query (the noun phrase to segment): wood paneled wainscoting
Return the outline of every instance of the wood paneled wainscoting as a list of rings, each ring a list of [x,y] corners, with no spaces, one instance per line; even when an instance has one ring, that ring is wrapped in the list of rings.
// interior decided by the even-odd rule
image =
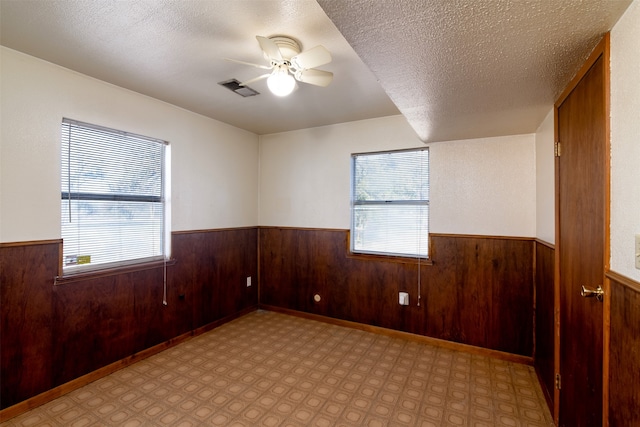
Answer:
[[[610,284],[610,311],[609,374],[609,393],[608,400],[609,426],[613,427],[634,426],[640,425],[640,387],[638,383],[640,376],[640,283],[613,272],[607,272],[607,278]]]
[[[534,240],[528,238],[431,234],[430,262],[421,261],[419,272],[417,260],[351,255],[348,248],[349,230],[343,230],[261,227],[259,231],[260,301],[262,305],[298,311],[406,332],[531,358],[533,354],[534,292]],[[410,306],[400,306],[397,295],[401,291],[410,293]],[[319,295],[320,301],[314,301],[314,295]]]
[[[0,393],[2,410],[11,407],[19,412],[43,402],[33,396],[41,395],[44,402],[69,389],[69,383],[88,375],[101,376],[126,364],[167,347],[257,307],[258,302],[257,227],[247,228],[178,232],[172,234],[172,261],[166,267],[167,305],[163,305],[165,266],[161,263],[148,268],[60,281],[54,284],[61,262],[61,240],[0,244],[0,305],[1,309],[0,342],[2,379]],[[246,279],[250,275],[257,284],[248,288]]]
[[[547,403],[553,414],[555,381],[555,312],[554,289],[555,249],[553,245],[537,240],[535,244],[535,335],[534,364]]]

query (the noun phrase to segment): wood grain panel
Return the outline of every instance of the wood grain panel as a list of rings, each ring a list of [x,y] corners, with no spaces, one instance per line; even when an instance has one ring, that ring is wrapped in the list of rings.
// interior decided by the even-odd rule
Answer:
[[[347,272],[349,315],[346,319],[370,325],[416,333],[422,333],[422,314],[425,310],[422,302],[421,307],[417,307],[417,265],[395,263],[369,259],[363,260],[349,259]],[[410,306],[401,306],[398,302],[400,291],[409,293]]]
[[[50,330],[53,320],[52,298],[53,280],[57,273],[60,241],[50,243],[21,245],[0,245],[0,346],[2,379],[0,383],[0,404],[2,408],[7,407],[46,390],[52,386],[52,372],[50,368],[53,337]]]
[[[170,271],[168,275],[170,279],[167,291],[170,304],[180,315],[176,320],[174,333],[178,335],[187,331],[204,322],[208,319],[214,319],[218,312],[214,304],[214,287],[209,285],[212,281],[211,266],[213,262],[207,243],[206,233],[180,233],[172,236],[172,257],[177,260],[176,265]],[[192,268],[196,265],[200,268]]]
[[[344,233],[324,230],[312,230],[264,228],[260,230],[260,301],[264,304],[288,308],[296,308],[302,311],[332,316],[349,314],[348,298],[349,290],[345,272],[346,260],[342,258],[347,244]],[[317,293],[322,299],[316,303],[313,298]]]
[[[427,271],[430,282],[426,301],[427,313],[426,317],[427,327],[426,335],[472,345],[528,356],[532,356],[533,344],[533,242],[527,239],[441,236],[433,234],[432,242],[434,266]]]
[[[401,263],[379,258],[348,256],[347,230],[324,230],[263,227],[260,231],[261,304],[316,314],[488,348],[531,357],[533,349],[533,243],[530,239],[490,238],[467,236],[432,236],[432,251],[433,265],[422,265],[419,284],[417,261]],[[397,297],[400,291],[410,292],[410,306],[399,306]],[[313,303],[313,293],[321,294],[321,303]],[[422,293],[421,305],[417,306],[418,286]]]
[[[399,263],[372,258],[347,256],[347,230],[322,230],[262,228],[260,234],[261,303],[265,304],[473,345],[531,357],[532,315],[532,241],[525,239],[491,238],[467,236],[433,236],[433,265],[422,265],[419,285],[416,262]],[[17,252],[4,256],[2,260],[31,260],[28,265],[43,265],[41,282],[48,284],[36,288],[32,301],[46,302],[37,306],[46,308],[46,320],[38,325],[35,305],[29,306],[24,318],[24,331],[38,330],[37,340],[18,343],[17,335],[4,334],[8,322],[16,322],[16,314],[7,307],[24,305],[23,294],[4,283],[36,283],[32,268],[2,268],[3,373],[15,365],[13,354],[37,353],[45,356],[40,361],[41,375],[28,363],[21,369],[36,379],[41,391],[140,351],[202,327],[230,312],[238,312],[257,303],[257,279],[251,288],[246,287],[246,276],[257,278],[257,228],[243,229],[178,233],[173,235],[173,255],[177,261],[167,267],[168,306],[162,306],[163,268],[158,268],[52,286],[59,258],[57,244],[46,250],[33,248],[30,256]],[[15,375],[3,380],[3,407],[33,395]],[[400,306],[397,302],[398,291],[410,292],[411,306]],[[421,305],[417,306],[418,285],[422,293]],[[23,247],[15,246],[10,251],[29,251]],[[317,292],[322,298],[318,304],[312,298]],[[45,342],[47,349],[37,348]]]
[[[415,309],[415,298],[410,306],[398,306],[398,291],[409,291],[414,299],[417,291],[417,265],[381,261],[370,257],[347,257],[347,232],[343,230],[327,230],[262,228],[260,232],[261,304],[302,311],[347,320],[411,332],[421,331],[420,308]],[[321,302],[315,302],[313,297],[317,293],[321,298]]]
[[[554,356],[554,333],[555,329],[554,314],[554,282],[555,252],[552,246],[538,242],[535,243],[535,297],[535,345],[534,364],[548,404],[552,410],[555,381]]]
[[[184,306],[190,308],[189,312],[176,314],[190,320],[188,324],[184,324],[178,334],[203,326],[258,303],[257,250],[257,228],[243,228],[242,229],[212,230],[176,233],[172,239],[173,255],[178,261],[171,271],[169,292],[178,307]],[[252,277],[252,287],[246,287],[246,277]]]
[[[616,277],[615,280],[610,280],[611,286],[610,360],[609,373],[609,425],[613,427],[634,426],[640,425],[640,364],[640,283],[621,277]]]
[[[1,313],[2,409],[12,405],[171,340],[201,330],[258,304],[257,255],[257,228],[238,229],[212,230],[174,234],[172,245],[175,262],[137,271],[129,271],[94,277],[85,277],[54,286],[54,279],[58,271],[60,259],[60,243],[0,245]],[[167,305],[162,304],[166,272]],[[253,286],[246,287],[247,276],[253,276]]]
[[[73,379],[121,359],[143,349],[147,326],[153,324],[154,318],[145,319],[137,310],[144,307],[144,312],[149,315],[148,305],[153,303],[158,311],[163,309],[161,291],[154,300],[135,298],[141,294],[136,292],[136,288],[153,288],[162,289],[162,269],[153,269],[139,272],[82,281],[56,287],[53,294],[54,308],[54,320],[51,330],[56,342],[53,353],[54,367],[54,386],[60,385]],[[162,342],[162,338],[158,336],[158,341],[152,345]],[[144,296],[150,296],[145,291]]]

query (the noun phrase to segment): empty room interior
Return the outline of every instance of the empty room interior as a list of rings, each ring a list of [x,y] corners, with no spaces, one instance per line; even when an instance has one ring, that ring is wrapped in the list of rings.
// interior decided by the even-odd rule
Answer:
[[[134,425],[315,426],[635,426],[640,419],[640,0],[380,0],[122,0],[0,0],[0,424],[8,426]]]

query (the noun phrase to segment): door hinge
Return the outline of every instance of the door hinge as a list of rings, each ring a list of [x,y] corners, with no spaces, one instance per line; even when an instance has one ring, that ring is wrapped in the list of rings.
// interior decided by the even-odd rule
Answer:
[[[554,144],[554,156],[556,157],[560,157],[561,155],[561,144],[559,141],[555,141]]]
[[[555,385],[556,389],[560,390],[561,388],[561,376],[558,372],[555,377]]]

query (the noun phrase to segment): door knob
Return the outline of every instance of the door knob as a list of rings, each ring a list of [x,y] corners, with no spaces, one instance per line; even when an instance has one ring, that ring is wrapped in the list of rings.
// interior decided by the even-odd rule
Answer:
[[[595,290],[585,288],[585,286],[582,286],[581,291],[581,296],[587,298],[595,297],[596,299],[597,300],[602,302],[604,298],[604,291],[600,285],[599,284]]]

